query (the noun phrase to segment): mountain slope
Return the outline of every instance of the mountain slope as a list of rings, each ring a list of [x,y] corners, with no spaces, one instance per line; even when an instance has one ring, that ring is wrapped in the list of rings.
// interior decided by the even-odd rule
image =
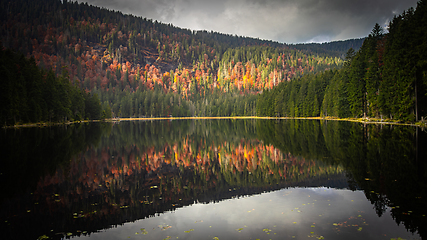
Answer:
[[[388,34],[384,32],[380,25],[376,24],[358,52],[351,49],[347,52],[344,67],[336,71],[327,71],[313,75],[306,75],[296,81],[280,83],[278,87],[270,91],[266,91],[258,97],[257,106],[257,116],[287,116],[294,117],[329,116],[345,118],[373,118],[379,121],[396,121],[412,122],[421,120],[424,124],[427,116],[427,37],[425,29],[427,28],[427,2],[423,0],[418,2],[416,10],[409,9],[393,19],[390,23]]]
[[[3,46],[19,51],[27,56],[33,56],[40,67],[53,70],[58,76],[62,71],[62,67],[66,66],[72,84],[100,96],[102,102],[111,106],[115,116],[163,116],[172,114],[174,102],[186,102],[188,111],[183,111],[178,115],[224,115],[226,111],[212,111],[213,105],[226,105],[216,101],[220,95],[228,94],[230,101],[236,102],[240,95],[255,94],[302,75],[341,67],[343,62],[334,51],[325,50],[316,52],[307,47],[304,51],[295,49],[300,47],[257,39],[204,31],[192,31],[151,20],[74,2],[55,0],[26,0],[8,1],[2,0],[0,4],[0,40]],[[124,100],[126,96],[133,103],[127,111],[121,107],[127,104]],[[150,94],[146,91],[151,90],[153,94],[157,88],[156,97],[151,96],[147,104],[143,102]],[[246,103],[253,106],[247,114],[254,113],[254,100]],[[139,91],[146,96],[138,98],[135,94]],[[159,95],[163,103],[155,107],[151,103],[159,104]],[[233,109],[241,108],[234,104]],[[230,114],[239,114],[233,110]],[[207,105],[212,109],[205,109]]]

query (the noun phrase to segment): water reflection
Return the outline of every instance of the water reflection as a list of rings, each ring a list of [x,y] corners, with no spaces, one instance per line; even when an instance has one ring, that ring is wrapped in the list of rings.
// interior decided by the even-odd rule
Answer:
[[[350,123],[307,121],[283,121],[279,122],[247,120],[236,121],[223,120],[219,121],[175,121],[102,123],[51,129],[6,130],[2,136],[5,143],[6,160],[2,170],[2,182],[12,182],[16,175],[22,178],[19,185],[7,188],[1,211],[2,229],[10,239],[47,237],[57,239],[67,236],[85,236],[105,238],[105,233],[96,233],[105,228],[108,236],[127,237],[142,236],[146,239],[176,237],[187,239],[214,238],[264,238],[276,235],[276,239],[297,236],[340,238],[343,229],[358,233],[357,237],[382,236],[393,233],[395,237],[403,237],[406,232],[404,228],[397,228],[381,234],[377,216],[386,215],[386,226],[396,226],[390,216],[398,223],[403,222],[407,229],[422,234],[422,227],[425,222],[425,181],[424,152],[417,149],[416,140],[422,143],[424,135],[411,128],[366,126]],[[37,130],[42,136],[35,146],[28,142]],[[14,159],[22,159],[22,165],[16,168]],[[122,224],[121,228],[113,229],[108,228]],[[335,190],[347,188],[361,191]],[[325,186],[335,189],[314,188]],[[24,227],[30,231],[21,232]]]
[[[173,212],[167,212],[158,216],[126,224],[122,227],[110,229],[90,235],[90,239],[212,239],[271,239],[387,239],[408,236],[404,228],[395,228],[395,223],[391,217],[379,219],[361,191],[337,190],[326,188],[291,188],[243,198],[228,200],[213,204],[195,204],[190,207],[180,208]]]

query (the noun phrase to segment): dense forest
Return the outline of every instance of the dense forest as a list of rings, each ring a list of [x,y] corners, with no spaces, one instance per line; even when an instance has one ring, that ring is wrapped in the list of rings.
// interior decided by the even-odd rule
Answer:
[[[70,84],[65,67],[62,71],[61,75],[57,77],[52,70],[47,71],[38,67],[35,62],[34,58],[28,59],[21,54],[17,54],[9,50],[4,50],[0,49],[0,73],[1,77],[0,86],[0,121],[2,125],[15,124],[21,122],[65,122],[71,119],[77,120],[90,119],[97,119],[111,117],[111,110],[107,107],[103,109],[96,94],[87,93],[79,88]]]
[[[54,0],[32,1],[26,0],[8,1],[2,0],[0,4],[0,41],[2,46],[34,58],[37,66],[60,77],[65,69],[68,73],[68,79],[71,85],[99,97],[101,104],[110,108],[114,117],[181,116],[214,116],[255,115],[256,94],[303,75],[341,67],[343,63],[343,46],[352,46],[356,49],[360,47],[362,41],[354,40],[325,44],[321,48],[308,44],[303,46],[289,45],[276,42],[205,31],[193,31],[176,27],[145,18],[128,15],[82,3]],[[14,123],[28,119],[15,119]]]
[[[361,49],[357,52],[350,48],[347,52],[343,68],[339,70],[331,70],[315,74],[304,75],[297,80],[282,82],[275,89],[264,91],[259,97],[257,103],[257,116],[284,116],[288,117],[329,116],[339,117],[389,119],[412,122],[427,117],[427,74],[426,49],[427,35],[425,31],[427,24],[427,10],[426,1],[419,1],[416,10],[410,9],[391,20],[387,34],[377,23],[369,35],[364,41]]]
[[[210,116],[256,116],[295,117],[311,116],[362,117],[414,121],[426,116],[427,88],[425,54],[425,2],[420,1],[416,10],[410,9],[392,20],[387,33],[377,24],[367,38],[319,44],[288,44],[205,31],[194,31],[179,28],[152,20],[75,2],[52,0],[30,0],[4,1],[0,3],[0,40],[2,47],[22,54],[28,58],[32,57],[39,68],[46,73],[69,82],[70,86],[88,96],[97,98],[102,107],[101,114],[86,114],[81,110],[71,109],[66,113],[50,109],[31,117],[17,106],[12,112],[2,112],[3,119],[2,124],[15,124],[20,122],[74,120],[107,117]],[[4,92],[23,92],[18,87]]]
[[[351,48],[358,50],[362,45],[365,39],[366,38],[362,38],[358,39],[353,39],[342,41],[329,42],[321,43],[303,43],[291,45],[290,46],[296,49],[303,51],[319,54],[326,54],[330,56],[337,56],[343,58],[345,57],[345,53]]]

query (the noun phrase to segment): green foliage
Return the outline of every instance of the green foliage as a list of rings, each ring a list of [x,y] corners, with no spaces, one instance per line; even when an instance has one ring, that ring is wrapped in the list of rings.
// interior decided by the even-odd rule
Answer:
[[[287,116],[294,117],[319,116],[318,107],[321,102],[320,116],[348,117],[361,118],[359,117],[386,118],[409,122],[417,121],[427,116],[427,86],[426,82],[427,65],[425,27],[427,23],[427,9],[425,1],[420,1],[416,10],[410,9],[391,21],[389,31],[386,35],[377,23],[356,54],[352,48],[347,52],[344,67],[337,71],[328,71],[319,74],[315,77],[304,76],[298,80],[294,80],[290,83],[283,83],[271,91],[266,91],[259,96],[257,103],[257,115],[262,116]],[[316,83],[317,79],[322,79],[324,85]],[[280,104],[284,108],[283,112],[278,111]]]
[[[353,45],[361,41],[351,41],[344,43],[333,43],[322,46],[322,52],[308,50],[311,45],[303,46],[304,51],[288,45],[276,42],[204,31],[191,31],[155,21],[92,6],[83,3],[55,0],[19,0],[12,2],[0,2],[0,21],[6,23],[0,26],[0,40],[3,46],[33,57],[41,69],[52,69],[54,73],[48,76],[61,76],[61,66],[65,66],[69,73],[69,82],[86,92],[90,92],[85,103],[76,101],[83,92],[73,91],[66,94],[52,88],[47,104],[50,112],[44,114],[55,120],[56,113],[76,119],[94,118],[98,113],[89,114],[83,104],[93,105],[89,98],[95,93],[102,98],[101,103],[109,105],[115,116],[220,116],[255,115],[255,97],[250,96],[274,87],[281,82],[310,73],[314,73],[341,66],[342,60],[335,54],[342,51],[342,46]],[[59,96],[69,98],[60,104],[55,99]],[[37,108],[22,106],[23,108],[36,109],[33,115],[37,115]],[[280,105],[275,111],[280,112]],[[319,111],[312,109],[315,114]]]
[[[37,67],[33,58],[27,60],[22,54],[17,54],[9,50],[0,50],[0,74],[3,76],[0,82],[1,86],[1,92],[0,121],[2,125],[13,125],[18,123],[55,122],[64,122],[72,120],[81,120],[85,117],[91,119],[99,119],[101,108],[97,96],[92,96],[71,85],[68,78],[68,73],[64,70],[60,76],[57,78],[52,70],[46,71]]]
[[[295,117],[315,117],[321,115],[321,107],[327,87],[328,87],[332,78],[337,75],[337,70],[330,70],[323,73],[305,75],[299,79],[295,79],[289,82],[283,82],[270,91],[266,91],[259,95],[256,108],[257,116]]]
[[[191,31],[155,21],[92,6],[82,3],[56,0],[34,1],[18,0],[11,2],[0,2],[0,21],[6,23],[0,26],[0,40],[3,46],[33,57],[38,66],[43,69],[53,69],[42,76],[21,76],[3,89],[13,89],[0,97],[12,107],[1,114],[8,117],[7,124],[23,121],[61,121],[71,119],[101,118],[108,115],[91,107],[84,109],[85,104],[98,108],[101,104],[90,100],[96,92],[104,106],[108,105],[115,116],[226,116],[245,115],[298,117],[319,116],[387,118],[404,121],[412,121],[427,117],[427,40],[425,32],[427,26],[426,1],[419,1],[416,10],[410,9],[392,20],[387,35],[377,23],[368,37],[324,44],[303,44],[289,45],[276,42],[205,31]],[[44,77],[53,85],[45,87],[37,86],[40,81],[27,81],[27,79]],[[15,74],[2,65],[1,74],[10,78]],[[82,90],[62,91],[69,88],[67,81]],[[62,73],[61,66],[67,66],[70,78]],[[56,83],[52,80],[55,75],[61,80]],[[79,101],[79,96],[86,97],[85,101]]]
[[[358,50],[362,45],[365,39],[366,38],[361,38],[359,39],[352,39],[341,41],[330,42],[322,43],[312,43],[298,44],[292,45],[290,46],[303,51],[305,51],[316,54],[320,55],[325,54],[328,56],[331,56],[344,57],[346,52],[351,48],[352,49]]]

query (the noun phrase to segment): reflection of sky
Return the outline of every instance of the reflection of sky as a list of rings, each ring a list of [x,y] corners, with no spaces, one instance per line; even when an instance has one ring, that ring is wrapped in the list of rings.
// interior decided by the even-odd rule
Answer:
[[[216,236],[220,239],[293,239],[321,239],[322,236],[326,239],[387,239],[396,238],[413,239],[418,237],[407,232],[403,225],[398,226],[387,211],[380,219],[370,202],[366,199],[364,193],[360,191],[339,190],[324,188],[293,188],[267,193],[209,204],[196,204],[178,209],[173,212],[168,212],[155,217],[141,220],[91,235],[91,239],[140,239],[164,239],[168,236],[172,239],[212,239]],[[142,234],[141,227],[146,230],[147,234]]]

